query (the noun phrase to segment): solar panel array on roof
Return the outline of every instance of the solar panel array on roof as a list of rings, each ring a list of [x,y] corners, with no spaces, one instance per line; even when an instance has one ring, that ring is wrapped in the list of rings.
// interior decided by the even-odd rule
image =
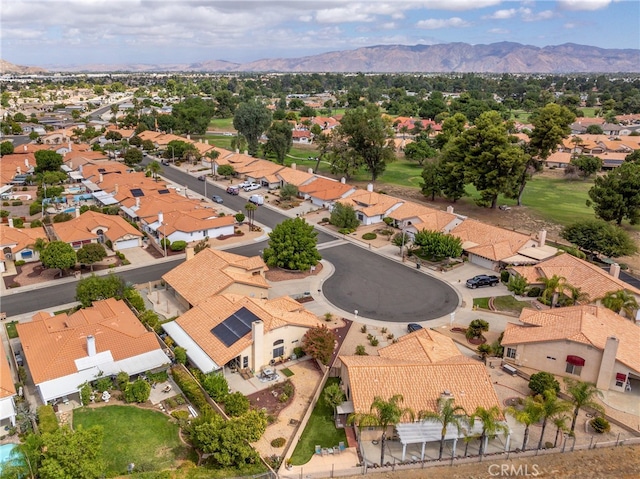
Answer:
[[[260,318],[246,308],[242,307],[218,325],[211,329],[211,333],[213,334],[228,347],[232,345],[250,332],[252,323],[256,321],[260,321]]]
[[[145,196],[143,191],[139,188],[133,188],[135,189],[131,189],[130,191],[134,198]]]
[[[158,194],[168,194],[171,192],[167,189],[161,189],[163,190],[158,190]]]

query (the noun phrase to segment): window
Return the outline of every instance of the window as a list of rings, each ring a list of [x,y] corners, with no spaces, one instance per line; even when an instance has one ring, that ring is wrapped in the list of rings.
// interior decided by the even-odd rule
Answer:
[[[566,370],[565,370],[567,373],[579,376],[581,375],[582,366],[578,366],[570,363],[567,363]]]
[[[512,348],[508,347],[506,353],[506,357],[510,359],[515,359],[516,357],[516,348]]]
[[[273,349],[273,359],[280,358],[278,357],[284,356],[284,340],[281,339],[276,341],[273,344],[274,348]]]
[[[615,381],[616,387],[624,387],[627,381],[627,375],[623,373],[617,373],[616,376],[616,383]]]
[[[243,359],[243,368],[247,368],[249,363],[249,359],[248,356],[244,356]]]
[[[555,357],[547,356],[547,359],[552,360],[554,360],[555,362],[556,358]]]

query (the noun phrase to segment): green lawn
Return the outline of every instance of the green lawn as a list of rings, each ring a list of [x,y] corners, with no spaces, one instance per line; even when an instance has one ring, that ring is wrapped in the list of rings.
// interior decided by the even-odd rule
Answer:
[[[215,118],[210,120],[208,128],[214,130],[220,129],[225,130],[233,129],[233,118],[225,118],[221,119],[219,118]]]
[[[17,321],[13,321],[5,324],[8,338],[10,339],[17,338],[18,334],[16,326],[18,323]]]
[[[294,373],[288,368],[284,368],[280,371],[287,377],[290,377],[294,375]]]
[[[102,448],[102,456],[107,464],[107,476],[112,477],[125,474],[129,463],[133,462],[139,470],[143,468],[147,471],[168,469],[175,466],[177,460],[186,458],[191,451],[179,440],[177,424],[171,423],[167,417],[162,413],[130,406],[107,406],[93,409],[83,408],[75,410],[73,416],[73,428],[80,426],[87,428],[97,425],[104,426],[104,436]]]
[[[531,307],[531,303],[526,301],[519,301],[509,294],[504,296],[499,296],[494,298],[494,305],[497,311],[520,313],[524,307]],[[475,298],[473,301],[473,305],[483,309],[489,309],[489,296],[484,298]]]
[[[324,400],[323,394],[321,394],[319,399],[291,457],[292,465],[302,465],[308,462],[315,452],[315,445],[319,445],[323,447],[333,447],[338,445],[341,441],[346,443],[346,435],[344,429],[336,429],[333,418],[333,410]],[[325,390],[328,385],[340,383],[338,378],[329,378],[325,385]]]
[[[474,298],[473,301],[473,306],[483,309],[487,309],[489,308],[488,303],[490,298],[486,297],[484,298]]]

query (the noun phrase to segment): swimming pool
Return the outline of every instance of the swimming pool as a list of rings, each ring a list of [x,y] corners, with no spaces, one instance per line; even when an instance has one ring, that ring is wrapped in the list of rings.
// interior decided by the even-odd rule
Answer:
[[[13,450],[16,444],[5,444],[0,446],[0,472],[2,469],[2,464],[16,459],[19,453],[13,453]]]

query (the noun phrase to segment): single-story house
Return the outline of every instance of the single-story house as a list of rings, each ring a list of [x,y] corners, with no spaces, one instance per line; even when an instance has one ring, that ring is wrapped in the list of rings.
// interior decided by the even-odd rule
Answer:
[[[368,225],[380,223],[396,209],[402,205],[403,201],[391,196],[374,192],[372,184],[368,184],[366,190],[357,189],[346,198],[337,199],[336,203],[340,203],[344,205],[350,205],[354,210],[359,221],[364,225]]]
[[[286,184],[292,184],[298,188],[315,180],[315,176],[312,169],[305,171],[297,169],[297,165],[292,162],[291,167],[282,169],[277,172],[276,175],[280,181],[280,186],[284,186]]]
[[[208,208],[203,208],[198,210],[184,211],[174,211],[166,213],[161,212],[157,213],[156,220],[146,219],[145,231],[150,232],[160,245],[164,237],[172,243],[176,241],[196,242],[208,238],[233,235],[235,230],[235,219],[233,215],[218,216],[216,211]]]
[[[192,248],[187,248],[187,260],[162,276],[168,288],[174,292],[175,296],[185,309],[189,309],[211,296],[226,293],[231,293],[260,298],[266,298],[270,287],[265,277],[265,273],[268,268],[260,256],[246,257],[208,247],[194,256]]]
[[[292,139],[293,143],[302,144],[312,144],[312,135],[310,131],[305,129],[303,130],[296,129],[292,131]]]
[[[203,372],[207,373],[228,366],[237,370],[249,368],[255,372],[281,358],[289,358],[293,353],[294,348],[300,346],[304,335],[309,329],[321,324],[316,316],[305,309],[301,304],[289,297],[282,297],[269,300],[228,293],[211,296],[198,304],[174,321],[163,324],[163,328],[177,344],[185,348],[190,361]]]
[[[67,222],[52,224],[53,231],[58,239],[67,243],[77,249],[88,243],[111,243],[111,248],[115,251],[142,246],[143,234],[121,217],[116,215],[108,215],[92,211],[86,212]]]
[[[40,238],[46,241],[47,237],[43,227],[29,228],[14,228],[12,224],[14,219],[10,218],[8,225],[4,224],[0,224],[0,248],[2,251],[2,256],[0,264],[0,272],[4,272],[6,269],[4,265],[5,261],[19,261],[21,260],[26,262],[39,261],[39,253],[33,249],[33,244]]]
[[[453,213],[453,207],[449,206],[446,212],[411,202],[407,201],[388,215],[394,220],[393,226],[402,229],[411,236],[420,231],[424,230],[433,231],[437,231],[445,233],[449,233],[452,229],[462,223],[466,217],[458,215]]]
[[[513,364],[561,376],[594,383],[599,389],[627,392],[640,387],[640,356],[637,351],[640,344],[640,328],[630,321],[603,307],[592,305],[581,305],[540,311],[526,308],[522,311],[519,320],[519,324],[509,323],[505,330],[502,343],[505,349],[504,360]]]
[[[10,369],[9,360],[10,360],[4,347],[4,342],[0,340],[0,426],[15,425],[16,409],[14,399],[16,392],[13,376]]]
[[[19,323],[17,327],[26,361],[41,399],[45,404],[56,399],[78,393],[82,385],[103,376],[117,375],[121,370],[132,376],[167,365],[170,361],[153,332],[147,330],[123,301],[112,299],[94,302],[92,307],[80,310],[70,315],[65,314],[53,315],[42,311],[34,315],[32,321]]]
[[[355,191],[355,187],[347,184],[343,181],[338,181],[322,177],[317,177],[314,181],[305,184],[298,187],[299,195],[306,200],[310,200],[315,205],[319,207],[328,208],[332,202],[345,198]]]

